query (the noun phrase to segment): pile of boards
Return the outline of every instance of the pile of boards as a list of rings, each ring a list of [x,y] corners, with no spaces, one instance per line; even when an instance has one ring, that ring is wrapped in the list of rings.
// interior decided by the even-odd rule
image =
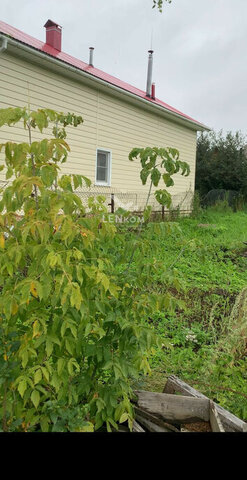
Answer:
[[[159,393],[146,391],[135,391],[136,399],[134,402],[135,418],[133,425],[133,432],[164,432],[168,433],[195,432],[247,432],[247,424],[243,421],[208,398],[172,374],[168,379],[164,389],[163,393]]]

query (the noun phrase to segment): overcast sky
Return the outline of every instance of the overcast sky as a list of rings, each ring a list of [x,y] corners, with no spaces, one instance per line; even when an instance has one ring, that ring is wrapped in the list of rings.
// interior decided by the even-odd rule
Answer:
[[[240,130],[247,135],[247,0],[175,0],[164,6],[162,14],[152,8],[152,0],[0,0],[0,19],[5,22],[41,40],[45,39],[44,23],[50,18],[63,26],[63,36],[62,49],[67,53],[88,62],[88,46],[95,46],[94,65],[99,68],[145,91],[146,82],[148,50],[152,44],[154,55],[153,80],[156,84],[156,96],[160,99],[216,130]]]

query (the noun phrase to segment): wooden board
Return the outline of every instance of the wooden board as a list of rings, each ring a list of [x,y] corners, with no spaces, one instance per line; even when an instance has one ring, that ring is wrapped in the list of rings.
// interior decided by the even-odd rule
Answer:
[[[141,424],[143,419],[145,419],[160,427],[166,432],[172,432],[179,433],[180,431],[174,426],[165,422],[164,420],[140,408],[135,406],[135,409],[134,407],[136,417]]]
[[[112,431],[116,433],[126,433],[130,432],[129,428],[127,426],[123,425],[118,425],[118,429],[116,429],[113,427],[112,426]]]
[[[140,423],[150,432],[157,432],[161,433],[170,432],[170,430],[164,428],[159,426],[151,421],[137,414],[136,417],[139,423]]]
[[[215,407],[220,419],[224,429],[227,432],[247,432],[247,424],[243,421],[214,402]],[[204,395],[174,375],[171,375],[168,379],[163,392],[169,394],[173,394],[178,392],[191,397],[209,399]]]
[[[135,419],[133,422],[133,432],[143,433],[144,432],[145,434],[145,431],[141,426]]]
[[[211,399],[210,404],[210,421],[211,427],[213,432],[225,432],[218,413],[215,406],[214,402]]]
[[[151,413],[158,414],[162,416],[166,420],[175,423],[185,423],[194,422],[200,420],[209,421],[209,399],[188,397],[189,396],[174,395],[163,393],[159,393],[144,391],[134,391],[138,398],[137,405],[142,408]]]

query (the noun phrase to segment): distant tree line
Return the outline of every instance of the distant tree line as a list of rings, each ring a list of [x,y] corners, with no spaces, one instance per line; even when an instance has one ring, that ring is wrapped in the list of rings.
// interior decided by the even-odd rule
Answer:
[[[196,186],[196,189],[202,199],[212,190],[220,190],[233,191],[237,192],[247,199],[247,141],[245,136],[240,132],[233,133],[229,131],[225,136],[221,130],[220,132],[210,131],[212,132],[199,134],[197,142]]]

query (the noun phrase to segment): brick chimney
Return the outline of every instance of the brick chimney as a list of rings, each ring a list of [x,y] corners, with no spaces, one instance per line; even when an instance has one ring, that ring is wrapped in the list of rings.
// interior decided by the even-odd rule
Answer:
[[[50,20],[49,20],[45,23],[44,27],[46,28],[46,44],[50,46],[59,51],[61,51],[62,33],[62,27],[60,26],[56,23]]]

